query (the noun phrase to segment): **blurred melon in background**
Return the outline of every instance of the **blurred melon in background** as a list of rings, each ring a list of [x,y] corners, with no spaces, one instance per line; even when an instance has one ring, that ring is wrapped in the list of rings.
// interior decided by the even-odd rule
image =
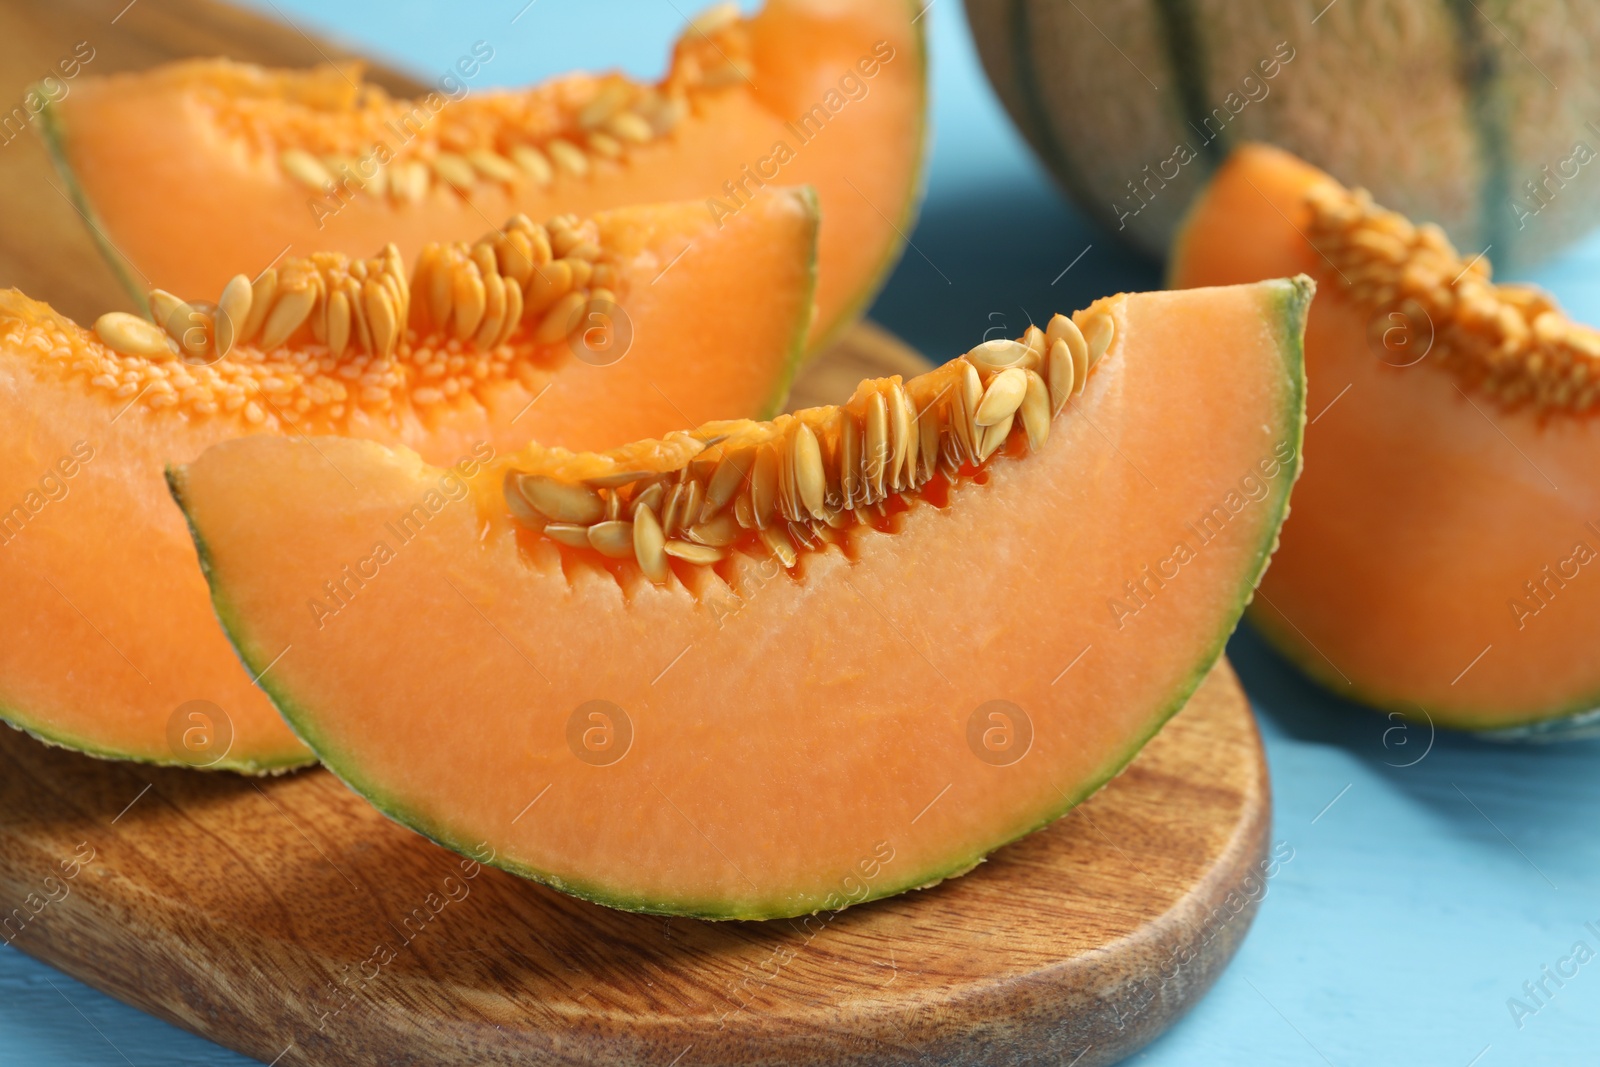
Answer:
[[[987,71],[1005,105],[1037,153],[1080,207],[1121,237],[1152,255],[1161,255],[1191,199],[1232,146],[1249,140],[1276,143],[1413,219],[1436,221],[1469,254],[1492,246],[1498,265],[1515,267],[1541,258],[1600,223],[1600,4],[1575,0],[1084,0],[966,0],[967,13]]]

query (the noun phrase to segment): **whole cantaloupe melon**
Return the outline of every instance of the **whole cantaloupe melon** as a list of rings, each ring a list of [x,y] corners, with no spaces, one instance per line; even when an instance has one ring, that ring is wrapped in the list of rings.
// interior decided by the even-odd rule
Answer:
[[[1234,145],[1254,140],[1278,144],[1411,218],[1436,222],[1468,253],[1491,248],[1502,267],[1527,262],[1578,236],[1600,219],[1600,69],[1591,58],[1600,50],[1600,6],[1575,0],[1479,0],[1293,0],[1242,4],[1216,0],[966,0],[968,15],[990,78],[1021,130],[1075,202],[1122,237],[1152,254],[1162,254],[1185,208]]]

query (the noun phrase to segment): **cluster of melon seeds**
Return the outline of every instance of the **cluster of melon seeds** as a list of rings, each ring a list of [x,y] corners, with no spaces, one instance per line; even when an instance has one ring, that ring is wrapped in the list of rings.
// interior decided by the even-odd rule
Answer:
[[[697,17],[677,44],[669,73],[657,84],[641,84],[617,75],[576,75],[527,91],[477,93],[451,101],[437,93],[418,100],[393,99],[379,86],[359,81],[361,71],[328,67],[305,74],[214,77],[195,85],[222,132],[264,157],[276,159],[284,174],[312,190],[340,196],[359,194],[402,202],[419,200],[440,185],[464,196],[482,184],[543,187],[562,181],[583,180],[604,167],[626,165],[631,152],[665,138],[710,95],[749,83],[751,45],[747,29],[734,4],[722,4]]]
[[[766,422],[738,421],[708,424],[697,431],[610,452],[579,454],[531,449],[506,477],[505,499],[516,523],[566,549],[634,562],[656,585],[669,581],[671,559],[702,566],[719,563],[735,550],[766,552],[791,569],[802,552],[838,542],[852,525],[882,526],[891,514],[908,506],[913,498],[973,476],[1012,440],[1036,451],[1046,441],[1053,417],[1085,386],[1089,374],[1112,341],[1115,326],[1108,312],[1081,312],[1082,326],[1058,314],[1044,332],[1032,326],[1021,341],[988,341],[951,362],[905,382],[899,376],[862,382],[846,405],[807,409]]]
[[[1493,284],[1485,256],[1463,260],[1441,229],[1432,224],[1414,225],[1402,215],[1375,206],[1366,190],[1347,190],[1333,183],[1321,183],[1307,194],[1313,217],[1308,238],[1334,268],[1336,280],[1370,315],[1376,331],[1403,325],[1419,347],[1433,339],[1427,357],[1508,406],[1531,405],[1542,411],[1586,412],[1600,400],[1600,332],[1567,319],[1550,296],[1532,287]]]
[[[40,348],[92,387],[156,408],[180,407],[193,416],[235,413],[253,427],[336,428],[356,412],[380,419],[407,401],[426,408],[482,386],[513,378],[534,389],[541,361],[549,363],[552,347],[591,320],[590,313],[612,315],[618,298],[619,268],[602,246],[595,223],[568,215],[540,226],[521,216],[478,242],[426,246],[409,281],[394,246],[370,260],[321,253],[286,261],[253,280],[239,274],[225,286],[215,305],[188,303],[159,289],[148,294],[155,323],[126,313],[107,313],[95,323],[96,340],[68,330],[16,324],[14,330],[47,330]]]

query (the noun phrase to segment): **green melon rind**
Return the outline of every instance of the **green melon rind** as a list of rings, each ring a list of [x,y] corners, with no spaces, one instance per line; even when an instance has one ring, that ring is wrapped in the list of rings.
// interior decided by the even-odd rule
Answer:
[[[928,111],[928,51],[925,31],[920,19],[925,11],[919,0],[904,0],[903,6],[910,16],[915,52],[920,102],[916,120],[917,162],[904,195],[898,218],[892,223],[900,240],[888,242],[876,269],[863,284],[855,297],[840,309],[835,319],[806,351],[803,361],[823,352],[866,314],[869,306],[879,293],[888,275],[903,255],[909,234],[916,224],[926,185],[926,164],[932,149]]]
[[[971,870],[993,851],[1055,822],[1119,774],[1168,720],[1185,706],[1223,654],[1226,642],[1250,601],[1278,541],[1278,532],[1287,513],[1290,488],[1299,475],[1305,422],[1304,326],[1314,286],[1306,276],[1276,283],[1286,387],[1280,419],[1286,437],[1295,447],[1294,468],[1267,502],[1268,511],[1253,565],[1223,623],[1167,702],[1152,716],[1147,730],[1136,736],[1083,786],[1025,830],[982,849],[952,857],[948,863],[876,885],[858,904],[929,886]],[[498,857],[483,858],[481,849],[416,814],[380,788],[364,781],[335,747],[322,742],[315,729],[315,718],[270,674],[258,682],[296,735],[321,756],[327,769],[393,821],[454,852],[577,897],[624,911],[712,920],[762,920],[792,918],[824,910],[818,900],[734,904],[706,899],[663,901],[618,893],[607,886],[564,878]],[[186,516],[219,620],[246,668],[255,676],[273,655],[254,646],[249,631],[214,574],[210,553],[185,501],[183,468],[169,468],[167,475],[172,494]]]
[[[0,722],[47,746],[106,761],[206,771],[225,771],[254,776],[275,776],[301,769],[317,762],[314,755],[274,761],[222,759],[215,763],[200,766],[177,759],[167,759],[112,750],[97,743],[86,741],[32,722],[24,715],[7,706],[0,706]]]
[[[916,122],[917,160],[897,218],[892,223],[900,239],[888,242],[877,266],[865,280],[856,296],[838,312],[834,322],[809,346],[804,336],[772,403],[758,418],[767,418],[779,411],[797,369],[808,359],[825,350],[862,317],[904,252],[907,235],[915,225],[925,188],[926,162],[932,148],[928,115],[928,50],[919,0],[903,0],[914,44],[919,103]],[[138,271],[109,239],[91,201],[77,179],[66,152],[68,133],[54,101],[41,91],[40,98],[47,101],[33,120],[53,164],[65,184],[68,198],[83,218],[105,260],[142,313],[147,309],[147,296],[137,277]],[[817,271],[817,253],[813,247],[811,290],[814,299]],[[814,217],[820,221],[820,208],[813,191],[809,205]]]
[[[171,767],[205,771],[225,771],[254,776],[275,776],[310,766],[316,762],[316,756],[308,754],[274,760],[241,760],[226,756],[215,763],[200,766],[174,758],[170,759],[110,749],[96,741],[90,741],[39,723],[11,706],[0,704],[0,722],[47,746],[102,760],[162,767]]]
[[[1424,708],[1414,700],[1393,697],[1357,684],[1337,672],[1297,636],[1276,622],[1274,609],[1255,606],[1249,611],[1248,620],[1271,648],[1317,684],[1339,697],[1385,714],[1396,714],[1413,721],[1470,733],[1487,740],[1543,742],[1586,739],[1600,735],[1600,692],[1584,696],[1549,710],[1523,713],[1514,718],[1483,719],[1483,710]]]
[[[186,761],[121,751],[54,729],[9,706],[0,703],[0,721],[49,746],[69,750],[98,759],[212,771],[228,771],[255,776],[278,775],[317,763],[314,755],[287,756],[280,759],[238,759],[227,756],[213,764],[198,767]],[[813,186],[799,187],[792,193],[804,208],[811,227],[801,307],[807,310],[798,316],[770,394],[753,417],[759,420],[771,419],[782,409],[794,379],[807,354],[807,341],[815,306],[815,295],[819,270],[818,243],[821,216],[819,202]],[[102,243],[108,259],[115,266],[123,262],[110,245]],[[143,297],[124,272],[120,276],[142,303]],[[53,146],[51,150],[66,178],[72,178]],[[87,203],[78,195],[79,210],[87,210]],[[91,229],[99,236],[99,227],[91,219]],[[198,544],[198,535],[190,525],[190,530]]]
[[[793,191],[805,210],[810,224],[810,234],[802,308],[771,392],[754,417],[760,421],[770,420],[782,410],[796,376],[808,354],[807,343],[816,308],[815,300],[819,274],[819,241],[821,221],[820,204],[814,186],[806,185]]]
[[[45,104],[34,116],[32,121],[56,170],[65,184],[67,198],[83,219],[106,262],[141,313],[147,312],[148,307],[146,294],[137,277],[138,271],[111,241],[89,198],[79,182],[66,154],[67,131],[55,103],[41,88],[33,87]]]
[[[1010,38],[1010,53],[1022,115],[1018,117],[1018,124],[1075,204],[1106,230],[1114,232],[1116,219],[1102,207],[1103,200],[1076,166],[1056,131],[1049,112],[1040,96],[1032,43],[1036,35],[1032,32],[1028,0],[1012,0],[1007,33]]]
[[[1513,246],[1506,205],[1513,201],[1510,176],[1512,168],[1509,152],[1510,136],[1508,127],[1507,104],[1499,88],[1500,76],[1495,72],[1494,53],[1487,37],[1496,32],[1473,0],[1443,0],[1443,6],[1456,26],[1458,45],[1463,55],[1458,69],[1483,170],[1477,206],[1479,235],[1486,248],[1498,247],[1509,251]]]

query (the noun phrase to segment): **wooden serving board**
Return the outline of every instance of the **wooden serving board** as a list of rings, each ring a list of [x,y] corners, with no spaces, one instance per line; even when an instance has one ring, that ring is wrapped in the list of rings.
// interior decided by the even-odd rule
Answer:
[[[711,923],[614,912],[470,863],[389,822],[322,770],[267,780],[94,761],[0,730],[0,910],[0,934],[15,947],[135,1006],[266,1062],[280,1065],[543,1065],[1110,1064],[1148,1043],[1207,990],[1234,952],[1255,914],[1269,825],[1268,779],[1251,711],[1227,663],[1119,778],[1055,825],[1005,848],[970,874],[919,892],[801,921]]]
[[[388,822],[320,770],[268,781],[91,761],[0,729],[0,940],[157,1016],[280,1067],[303,1064],[866,1064],[1111,1063],[1155,1037],[1210,987],[1253,919],[1270,817],[1267,775],[1250,709],[1227,665],[1114,783],[1053,827],[1006,848],[973,873],[933,889],[804,921],[714,924],[628,915],[584,903],[486,868],[464,877],[459,858]],[[348,57],[348,50],[212,0],[0,0],[0,97],[8,108],[84,41],[95,51],[83,74],[140,68],[178,56],[216,54],[288,66]],[[34,136],[0,136],[0,285],[15,285],[82,321],[130,304],[101,260]],[[840,399],[864,376],[917,371],[920,359],[882,331],[865,324],[805,371],[792,399],[795,407]],[[376,77],[400,93],[412,88],[405,75],[377,68]]]

